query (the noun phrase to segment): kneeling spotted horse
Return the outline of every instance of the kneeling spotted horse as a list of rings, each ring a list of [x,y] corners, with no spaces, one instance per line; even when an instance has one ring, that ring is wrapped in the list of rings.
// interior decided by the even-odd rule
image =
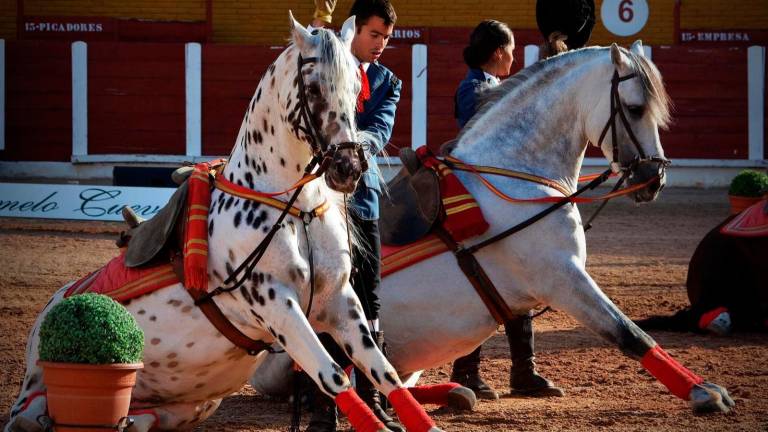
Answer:
[[[162,255],[173,250],[173,229],[158,222],[140,224],[126,251],[94,273],[57,291],[38,317],[27,341],[25,380],[5,431],[43,431],[37,417],[46,414],[45,388],[37,362],[40,324],[48,311],[69,293],[86,289],[116,294],[145,332],[144,369],[140,371],[132,396],[130,432],[157,430],[190,430],[213,414],[225,396],[239,390],[267,355],[261,346],[277,342],[339,406],[357,431],[373,432],[386,429],[355,393],[346,375],[322,347],[315,333],[328,332],[387,398],[409,431],[438,431],[434,423],[399,380],[398,374],[371,340],[360,304],[349,283],[351,264],[342,194],[353,191],[363,167],[353,121],[358,84],[355,62],[348,49],[355,31],[353,16],[344,23],[339,36],[322,29],[312,34],[290,17],[292,43],[267,70],[249,104],[228,163],[211,174],[207,165],[199,164],[188,185],[176,192],[189,200],[187,208],[168,206],[165,221],[178,214],[186,220],[182,279],[176,278],[168,261]],[[140,228],[146,224],[169,240],[151,253],[139,253],[155,267],[128,268],[135,256],[129,253]],[[259,191],[289,191],[295,185],[295,193],[287,203]],[[312,241],[296,226],[299,215]],[[295,184],[305,166],[308,174],[299,184]],[[269,246],[251,250],[266,238]],[[236,289],[221,288],[236,280]],[[323,181],[308,181],[322,173]]]
[[[667,164],[657,130],[669,121],[668,98],[659,70],[645,57],[639,41],[628,50],[615,46],[586,48],[562,54],[529,66],[480,97],[481,109],[465,127],[444,162],[467,191],[442,201],[444,207],[481,209],[486,229],[447,243],[432,235],[409,249],[384,256],[380,291],[381,321],[390,360],[402,377],[417,377],[423,370],[445,364],[472,351],[494,333],[507,314],[523,314],[540,305],[549,305],[566,313],[640,363],[676,396],[690,402],[695,412],[727,411],[735,404],[723,387],[707,382],[675,361],[649,336],[624,315],[599,288],[586,269],[586,238],[574,195],[588,142],[598,146],[615,172],[624,171],[631,197],[638,202],[653,201],[664,185]],[[289,361],[275,353],[250,380],[258,391],[277,391],[288,376]],[[461,266],[480,274],[494,287],[498,307],[488,307]],[[517,177],[494,174],[514,171],[543,181],[533,182]],[[525,222],[553,204],[547,215],[531,225]],[[431,206],[420,208],[428,213]],[[412,264],[414,256],[422,259]]]

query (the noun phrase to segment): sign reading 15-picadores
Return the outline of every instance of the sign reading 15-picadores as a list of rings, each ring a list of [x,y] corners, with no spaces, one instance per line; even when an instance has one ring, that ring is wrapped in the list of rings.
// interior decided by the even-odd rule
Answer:
[[[618,36],[630,36],[635,34],[642,30],[647,22],[649,15],[649,8],[646,0],[604,0],[601,7],[601,18],[604,25],[610,32]]]

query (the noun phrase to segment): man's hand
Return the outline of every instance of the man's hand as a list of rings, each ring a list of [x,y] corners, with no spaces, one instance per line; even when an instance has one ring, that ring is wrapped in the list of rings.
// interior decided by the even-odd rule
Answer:
[[[331,23],[332,19],[332,14],[335,8],[336,4],[336,0],[314,0],[315,6],[315,11],[313,17],[312,26],[316,28],[320,28],[326,25]]]

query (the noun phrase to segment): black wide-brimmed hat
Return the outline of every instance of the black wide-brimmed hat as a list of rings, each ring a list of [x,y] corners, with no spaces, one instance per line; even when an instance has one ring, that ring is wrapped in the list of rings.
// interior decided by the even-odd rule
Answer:
[[[588,41],[595,23],[595,5],[594,0],[537,0],[536,7],[537,26],[546,40],[552,32],[557,31],[568,36],[565,42],[569,49],[575,49],[583,47]]]

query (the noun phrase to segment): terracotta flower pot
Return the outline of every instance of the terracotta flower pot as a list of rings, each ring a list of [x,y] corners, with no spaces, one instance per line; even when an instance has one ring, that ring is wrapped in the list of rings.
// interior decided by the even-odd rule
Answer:
[[[729,199],[731,208],[731,214],[737,214],[754,204],[762,199],[762,197],[749,197],[745,196],[729,195]]]
[[[48,414],[55,424],[55,432],[87,432],[116,430],[114,428],[70,427],[59,425],[116,425],[120,419],[128,415],[132,390],[135,384],[137,370],[143,367],[143,363],[95,365],[71,363],[43,362],[37,362],[43,369],[43,379],[47,389]]]

